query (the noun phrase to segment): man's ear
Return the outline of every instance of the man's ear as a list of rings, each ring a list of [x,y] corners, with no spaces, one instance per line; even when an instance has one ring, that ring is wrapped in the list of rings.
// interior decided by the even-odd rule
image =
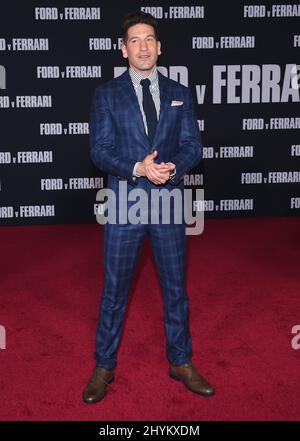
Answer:
[[[121,49],[122,50],[123,58],[128,58],[128,55],[126,46],[123,42],[122,44]]]
[[[158,41],[158,55],[161,55],[161,43],[162,42]]]

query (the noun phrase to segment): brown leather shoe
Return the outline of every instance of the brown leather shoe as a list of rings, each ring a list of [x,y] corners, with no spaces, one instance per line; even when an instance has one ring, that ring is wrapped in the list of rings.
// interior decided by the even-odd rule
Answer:
[[[189,363],[183,364],[179,366],[175,366],[170,364],[169,372],[169,376],[173,379],[182,382],[186,387],[188,389],[195,393],[205,396],[211,396],[215,394],[215,392],[211,385],[200,375],[194,365],[190,361]]]
[[[93,374],[88,383],[83,393],[83,402],[90,404],[98,402],[103,399],[107,392],[108,385],[114,381],[114,374],[112,370],[108,370],[104,368],[95,368]]]

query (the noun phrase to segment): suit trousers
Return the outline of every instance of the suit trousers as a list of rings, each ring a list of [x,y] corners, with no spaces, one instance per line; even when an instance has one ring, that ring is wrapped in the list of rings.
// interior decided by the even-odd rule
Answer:
[[[185,226],[181,224],[135,224],[114,225],[107,223],[104,227],[104,268],[105,272],[104,283],[99,310],[99,317],[96,335],[96,350],[95,355],[97,367],[102,367],[110,370],[114,369],[117,363],[117,353],[123,329],[123,323],[127,307],[130,288],[136,264],[145,236],[149,235],[162,289],[164,314],[164,323],[166,338],[166,357],[171,364],[178,365],[188,362],[192,354],[192,342],[189,327],[189,301],[186,289],[186,243]]]

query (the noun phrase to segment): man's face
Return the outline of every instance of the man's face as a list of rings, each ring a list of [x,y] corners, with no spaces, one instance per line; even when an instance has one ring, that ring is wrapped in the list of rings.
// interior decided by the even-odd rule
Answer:
[[[152,26],[145,24],[137,24],[130,27],[127,32],[128,38],[126,44],[122,44],[122,49],[123,57],[128,59],[130,67],[131,67],[145,77],[149,76],[157,61],[158,55],[161,55],[161,46],[160,41],[156,40],[154,30]]]

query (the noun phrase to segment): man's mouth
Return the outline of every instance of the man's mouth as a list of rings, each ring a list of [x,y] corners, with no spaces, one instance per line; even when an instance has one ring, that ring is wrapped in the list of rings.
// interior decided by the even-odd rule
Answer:
[[[146,59],[150,58],[150,55],[140,55],[139,58],[142,59]]]

